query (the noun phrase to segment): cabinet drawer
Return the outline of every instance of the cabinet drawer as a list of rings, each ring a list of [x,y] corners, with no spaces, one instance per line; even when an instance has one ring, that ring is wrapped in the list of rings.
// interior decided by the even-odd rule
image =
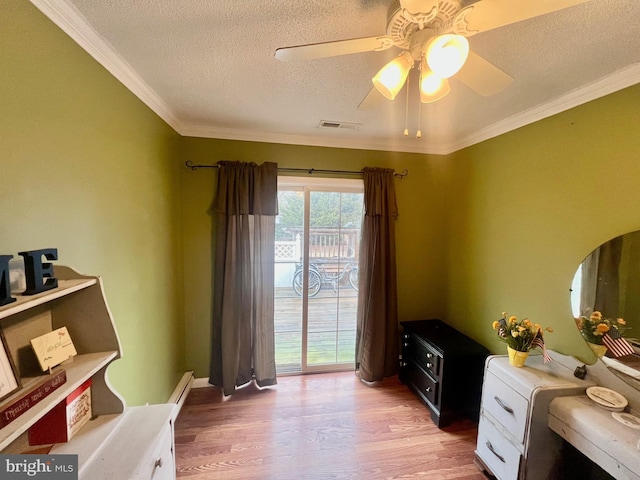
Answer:
[[[521,457],[520,453],[517,448],[504,437],[500,433],[486,417],[481,417],[478,429],[477,453],[484,463],[498,480],[516,480],[518,476]]]
[[[147,461],[147,465],[144,472],[140,477],[141,480],[169,480],[175,478],[175,465],[173,453],[172,428],[168,423],[161,435],[161,438],[152,456]]]
[[[439,407],[437,400],[438,383],[425,371],[418,365],[410,361],[409,361],[405,367],[406,381],[410,384],[425,398],[434,406]]]
[[[482,409],[493,417],[520,442],[524,442],[529,404],[528,400],[513,389],[489,371],[487,371],[483,388],[482,399]]]
[[[159,404],[146,406],[128,407],[109,437],[80,472],[79,480],[174,480],[176,476],[173,448],[173,431],[171,419],[174,414],[174,404]]]
[[[430,372],[438,380],[440,380],[441,370],[440,372],[441,362],[441,357],[433,350],[429,346],[412,335],[405,335],[405,347],[408,354],[408,360],[412,360],[425,370]]]

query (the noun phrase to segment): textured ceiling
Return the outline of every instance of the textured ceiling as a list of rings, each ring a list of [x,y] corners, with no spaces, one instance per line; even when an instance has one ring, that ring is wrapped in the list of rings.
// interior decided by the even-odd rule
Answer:
[[[448,153],[620,89],[640,82],[640,0],[596,0],[473,36],[469,40],[471,49],[512,76],[514,81],[504,92],[483,98],[458,81],[451,80],[451,93],[439,102],[418,106],[417,98],[411,98],[406,116],[404,90],[393,102],[382,98],[375,108],[360,111],[357,107],[371,89],[371,78],[389,60],[401,52],[395,47],[383,52],[369,52],[298,62],[282,62],[274,58],[274,51],[280,47],[386,34],[387,0],[295,0],[150,0],[133,2],[122,0],[31,0],[37,6],[182,135],[302,144],[432,153]],[[321,120],[360,124],[358,130],[318,128]],[[402,134],[407,117],[411,135],[405,139]],[[420,140],[414,138],[419,122],[423,134]]]

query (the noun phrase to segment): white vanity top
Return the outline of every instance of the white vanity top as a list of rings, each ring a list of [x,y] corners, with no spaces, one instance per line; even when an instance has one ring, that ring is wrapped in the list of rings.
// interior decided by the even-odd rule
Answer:
[[[640,439],[640,431],[624,425],[615,419],[609,411],[597,406],[585,395],[577,396],[560,397],[553,400],[549,407],[549,427],[597,464],[617,479],[629,479],[640,480],[640,452],[638,443]]]
[[[528,357],[525,367],[521,368],[516,368],[510,365],[507,356],[493,356],[488,359],[491,363],[493,368],[500,376],[517,390],[522,393],[529,395],[536,389],[551,386],[556,388],[566,386],[567,388],[579,386],[583,388],[593,385],[592,382],[580,380],[573,375],[574,370],[558,360],[562,355],[552,351],[550,353],[554,361],[548,363],[544,363],[542,355],[533,354]]]

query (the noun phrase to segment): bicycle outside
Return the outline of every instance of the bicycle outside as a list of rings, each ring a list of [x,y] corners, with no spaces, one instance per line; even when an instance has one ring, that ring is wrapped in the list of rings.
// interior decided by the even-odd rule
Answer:
[[[334,271],[329,267],[337,265],[341,262],[337,261],[313,261],[309,265],[308,297],[314,297],[319,293],[323,285],[332,285],[334,292],[337,292],[339,285],[346,281],[351,288],[358,292],[358,283],[359,279],[358,270],[358,263],[351,261],[345,262],[343,266]],[[293,278],[293,288],[297,295],[301,296],[303,291],[303,263],[297,263],[295,272]]]

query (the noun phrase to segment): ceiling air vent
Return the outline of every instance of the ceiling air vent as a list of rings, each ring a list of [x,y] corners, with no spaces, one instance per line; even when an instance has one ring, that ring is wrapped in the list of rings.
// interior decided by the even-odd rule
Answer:
[[[358,130],[362,124],[360,123],[343,122],[321,120],[318,126],[322,128],[341,129]]]

